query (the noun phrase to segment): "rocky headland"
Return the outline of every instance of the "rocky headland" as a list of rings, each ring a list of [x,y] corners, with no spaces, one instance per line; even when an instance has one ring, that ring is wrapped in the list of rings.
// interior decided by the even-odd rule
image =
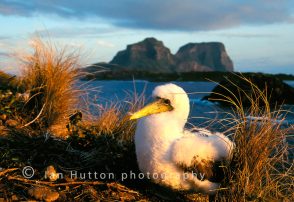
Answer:
[[[139,76],[140,78],[149,77],[146,75],[156,74],[160,74],[164,76],[189,73],[202,72],[230,72],[234,70],[233,62],[226,51],[224,44],[220,42],[189,43],[179,48],[176,54],[172,54],[169,48],[164,45],[163,42],[153,38],[147,38],[142,41],[134,44],[127,45],[126,49],[118,52],[111,61],[107,63],[103,62],[97,63],[87,67],[82,70],[83,72],[92,74],[92,78],[94,77],[100,79],[110,78],[117,79],[123,78],[127,75]]]

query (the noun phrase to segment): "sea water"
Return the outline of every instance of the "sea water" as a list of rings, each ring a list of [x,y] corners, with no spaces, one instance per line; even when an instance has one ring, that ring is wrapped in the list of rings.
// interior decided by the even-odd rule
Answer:
[[[188,94],[190,101],[191,110],[188,121],[188,125],[194,125],[202,127],[210,126],[210,129],[214,130],[215,129],[219,130],[224,126],[228,126],[228,122],[223,121],[220,124],[219,120],[222,120],[231,118],[229,114],[232,110],[229,108],[225,108],[216,103],[214,103],[201,99],[205,96],[209,94],[217,84],[213,82],[172,82],[182,87]],[[87,83],[87,88],[92,89],[96,89],[90,93],[92,96],[95,95],[95,102],[101,105],[109,105],[109,103],[122,102],[127,101],[129,96],[132,96],[134,92],[138,95],[144,94],[147,103],[151,98],[152,90],[157,86],[167,82],[152,82],[136,80],[137,81],[92,81]],[[285,111],[286,120],[282,123],[288,126],[294,123],[294,105],[286,105],[283,108]],[[285,82],[294,87],[294,81],[287,81]]]

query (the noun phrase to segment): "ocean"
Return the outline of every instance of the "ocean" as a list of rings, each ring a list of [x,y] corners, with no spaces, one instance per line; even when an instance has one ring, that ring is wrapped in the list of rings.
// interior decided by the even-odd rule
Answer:
[[[204,82],[172,82],[182,87],[188,94],[190,101],[191,108],[187,126],[191,126],[192,125],[200,127],[205,127],[209,126],[210,130],[224,130],[229,126],[225,123],[220,124],[218,121],[227,118],[229,118],[228,113],[232,112],[230,108],[225,108],[215,103],[212,103],[208,101],[203,101],[202,98],[206,95],[208,95],[217,84],[212,82]],[[95,102],[100,105],[110,105],[110,103],[122,102],[127,101],[128,95],[135,91],[138,94],[145,94],[146,102],[150,101],[150,97],[153,89],[157,86],[167,82],[157,82],[139,81],[141,80],[133,81],[98,81],[92,81],[87,83],[87,88],[92,89],[96,89],[95,91],[91,91],[90,95],[95,96]],[[284,112],[286,119],[283,123],[285,127],[294,124],[294,105],[286,105],[282,108],[288,112]],[[287,81],[285,82],[294,87],[294,81]]]

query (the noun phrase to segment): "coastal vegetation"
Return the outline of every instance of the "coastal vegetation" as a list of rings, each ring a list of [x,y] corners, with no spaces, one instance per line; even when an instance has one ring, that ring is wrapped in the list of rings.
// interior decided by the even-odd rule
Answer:
[[[243,201],[282,200],[289,201],[294,197],[293,192],[294,179],[293,172],[293,146],[287,144],[288,139],[293,138],[288,134],[293,134],[293,126],[288,128],[281,128],[281,122],[276,122],[275,119],[283,120],[278,106],[274,108],[270,106],[265,90],[258,87],[244,74],[243,79],[260,99],[256,99],[251,94],[247,94],[250,105],[245,107],[236,99],[232,99],[227,95],[223,95],[222,99],[231,103],[233,113],[228,113],[226,119],[218,120],[220,124],[224,124],[232,126],[226,132],[237,145],[231,165],[223,168],[226,174],[221,187],[214,197],[177,191],[154,184],[147,179],[140,179],[134,149],[134,143],[133,139],[136,123],[129,120],[129,114],[142,107],[145,101],[144,94],[133,93],[126,95],[125,100],[103,106],[98,106],[87,95],[87,91],[96,91],[78,83],[81,76],[77,70],[80,66],[78,53],[59,48],[36,39],[33,44],[33,53],[21,57],[22,74],[18,77],[13,77],[0,71],[0,158],[0,199],[11,200],[78,201],[90,200],[113,201],[166,201],[170,200],[183,201],[214,201]],[[113,173],[115,177],[105,177],[100,175],[95,180],[93,176],[71,178],[73,170],[79,173]],[[31,174],[23,171],[26,166],[32,166],[34,175],[25,178],[24,174]],[[248,119],[248,115],[255,117],[262,117],[262,120]],[[224,77],[223,73],[215,73],[217,78]],[[212,72],[204,72],[202,76],[212,74]],[[134,178],[123,178],[126,174]],[[61,176],[55,177],[60,172]]]
[[[140,80],[155,81],[161,82],[161,81],[165,82],[172,81],[207,81],[212,80],[210,81],[221,82],[224,78],[233,74],[240,74],[236,72],[235,73],[229,72],[219,72],[215,71],[211,72],[193,72],[171,73],[157,73],[144,71],[126,70],[122,70],[112,71],[108,69],[108,66],[102,68],[98,63],[96,69],[95,66],[80,70],[85,75],[80,79],[87,80],[134,80],[132,79]],[[271,74],[257,73],[249,72],[247,73],[245,72],[241,74],[246,77],[251,76],[265,75],[270,77],[274,77],[283,80],[294,80],[294,75],[288,74]]]
[[[228,102],[228,99],[222,99],[225,97],[238,103],[245,107],[249,107],[252,106],[251,98],[252,99],[261,106],[263,106],[267,103],[263,101],[258,101],[261,99],[265,99],[259,94],[262,92],[256,92],[255,87],[263,90],[263,94],[266,98],[269,105],[273,107],[277,105],[287,104],[294,105],[294,88],[289,85],[282,80],[277,77],[270,75],[254,73],[256,74],[245,74],[241,73],[237,74],[232,73],[226,76],[226,79],[221,80],[208,96],[206,96],[202,99],[206,100],[210,100],[212,102],[218,102],[224,106],[228,106],[232,105],[232,102]],[[253,84],[255,88],[252,88]]]

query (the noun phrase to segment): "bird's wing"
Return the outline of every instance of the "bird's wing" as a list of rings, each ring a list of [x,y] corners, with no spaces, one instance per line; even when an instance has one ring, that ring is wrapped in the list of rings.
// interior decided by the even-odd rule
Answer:
[[[215,134],[205,135],[197,133],[192,133],[188,131],[185,131],[185,135],[181,138],[175,141],[171,148],[171,157],[173,162],[185,171],[191,171],[200,173],[205,174],[205,178],[208,179],[215,178],[214,174],[218,173],[219,166],[223,164],[224,160],[230,159],[231,150],[230,150],[233,144],[229,139],[221,134]]]

